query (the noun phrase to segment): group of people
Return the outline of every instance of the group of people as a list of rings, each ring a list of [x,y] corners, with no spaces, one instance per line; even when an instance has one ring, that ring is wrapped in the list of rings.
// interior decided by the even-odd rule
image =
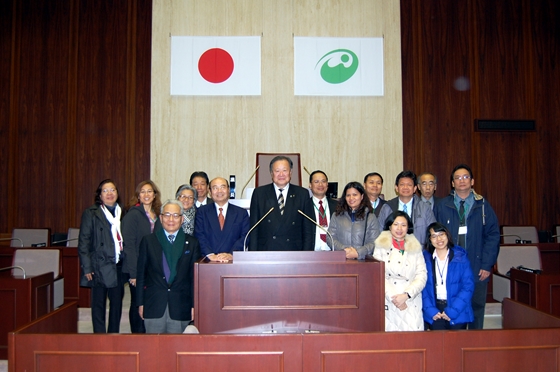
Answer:
[[[433,329],[482,328],[488,276],[498,254],[499,230],[496,216],[490,205],[472,189],[474,180],[471,169],[463,164],[455,167],[451,175],[452,193],[444,198],[434,197],[438,179],[428,172],[418,177],[411,171],[400,172],[395,181],[396,198],[386,200],[382,197],[383,179],[379,173],[370,173],[360,182],[347,183],[338,201],[327,197],[328,179],[325,172],[318,170],[309,175],[309,190],[290,183],[294,164],[289,157],[277,156],[269,164],[272,183],[255,189],[251,198],[250,215],[243,209],[229,202],[229,182],[220,176],[210,181],[205,172],[194,172],[188,184],[179,186],[174,199],[162,203],[157,186],[151,181],[140,182],[125,214],[120,208],[117,188],[112,180],[102,180],[96,192],[95,204],[84,212],[80,229],[79,250],[83,275],[81,284],[92,288],[92,319],[95,332],[118,332],[125,284],[128,280],[131,293],[130,324],[133,333],[181,333],[193,318],[193,278],[194,262],[203,256],[212,261],[232,261],[234,250],[331,250],[344,251],[347,259],[364,259],[370,256],[385,263],[385,318],[387,331]],[[108,329],[105,325],[105,304],[108,296],[110,304]]]

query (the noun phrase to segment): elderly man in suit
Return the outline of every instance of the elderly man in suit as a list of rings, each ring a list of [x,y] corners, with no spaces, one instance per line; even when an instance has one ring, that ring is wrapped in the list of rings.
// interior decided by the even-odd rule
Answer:
[[[434,206],[442,199],[434,195],[437,188],[437,178],[434,174],[427,172],[421,174],[418,178],[418,190],[421,196],[421,200],[429,204],[432,210],[434,210]]]
[[[195,236],[199,241],[202,254],[212,261],[228,261],[233,259],[232,251],[242,251],[245,237],[249,230],[250,226],[249,216],[246,210],[228,202],[230,194],[230,189],[228,181],[220,177],[216,177],[210,183],[210,190],[213,203],[200,207],[197,212],[195,226]]]
[[[309,187],[312,193],[311,199],[313,206],[315,219],[318,224],[326,229],[328,229],[330,222],[331,215],[336,211],[337,201],[331,198],[326,196],[328,188],[328,177],[322,170],[314,170],[309,177]],[[318,251],[325,250],[330,250],[327,244],[327,235],[323,230],[316,226],[315,229],[314,250]]]
[[[314,215],[308,190],[290,183],[292,173],[293,163],[291,159],[285,156],[277,156],[271,160],[269,167],[273,183],[255,189],[252,196],[250,208],[250,221],[255,230],[251,231],[249,250],[278,251],[314,250],[314,225],[297,211],[304,212],[308,217]],[[269,213],[264,220],[257,224],[267,213]]]
[[[194,290],[194,264],[200,257],[200,247],[197,239],[184,233],[181,227],[183,216],[183,208],[181,203],[175,200],[167,200],[161,208],[160,219],[163,227],[144,237],[140,244],[137,271],[137,302],[139,306],[139,313],[145,323],[146,333],[182,333],[193,318]]]

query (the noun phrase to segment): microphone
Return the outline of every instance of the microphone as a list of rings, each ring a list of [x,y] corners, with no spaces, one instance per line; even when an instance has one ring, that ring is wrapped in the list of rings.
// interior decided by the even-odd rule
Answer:
[[[0,268],[0,271],[3,271],[11,269],[20,269],[23,273],[23,279],[26,279],[26,274],[24,268],[20,266],[12,266],[8,267]]]
[[[6,241],[17,240],[20,242],[22,249],[24,246],[22,239],[15,237],[11,237],[13,238],[1,238],[0,241]]]
[[[258,165],[248,180],[243,187],[241,193],[241,198],[245,197],[244,196],[244,193],[245,189],[249,183],[255,175],[257,171],[260,167],[260,165]]]
[[[57,241],[51,242],[51,246],[52,245],[68,242],[77,240],[80,238],[72,238],[70,239],[61,240]]]
[[[269,211],[253,226],[251,228],[246,235],[243,243],[244,251],[247,251],[246,241],[249,235],[265,218],[273,211],[275,207],[271,207]]]
[[[300,210],[298,210],[298,212],[318,227],[327,234],[330,237],[333,247],[330,249],[334,251],[334,240],[330,232],[322,226],[319,224],[313,219],[308,216],[303,212]]]

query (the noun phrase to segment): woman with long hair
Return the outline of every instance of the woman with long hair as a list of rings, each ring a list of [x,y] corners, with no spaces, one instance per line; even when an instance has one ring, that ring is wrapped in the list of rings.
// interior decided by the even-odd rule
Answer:
[[[123,220],[122,225],[122,230],[124,241],[124,249],[126,256],[126,260],[123,268],[123,272],[128,275],[128,279],[131,296],[129,315],[130,326],[132,333],[145,333],[145,329],[143,321],[138,312],[138,306],[136,303],[136,286],[137,262],[140,243],[143,237],[153,232],[161,206],[161,202],[160,191],[154,182],[150,180],[146,180],[139,183],[136,188],[134,196],[131,199],[128,206],[128,211]]]

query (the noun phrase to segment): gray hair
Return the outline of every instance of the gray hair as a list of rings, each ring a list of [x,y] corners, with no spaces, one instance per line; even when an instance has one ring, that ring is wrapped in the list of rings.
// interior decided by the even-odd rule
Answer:
[[[434,184],[437,184],[437,176],[430,172],[425,172],[421,174],[420,174],[417,179],[417,185],[420,185],[421,183],[420,178],[425,175],[430,175],[434,177]]]
[[[198,201],[198,196],[197,191],[195,188],[188,184],[183,184],[178,188],[176,192],[175,199],[178,199],[181,194],[182,191],[185,190],[189,190],[193,192],[195,202],[197,199]]]
[[[162,214],[164,213],[164,209],[166,206],[171,204],[176,205],[179,207],[180,207],[180,212],[181,216],[183,215],[184,211],[183,205],[179,201],[172,199],[168,199],[162,204],[160,214]]]

